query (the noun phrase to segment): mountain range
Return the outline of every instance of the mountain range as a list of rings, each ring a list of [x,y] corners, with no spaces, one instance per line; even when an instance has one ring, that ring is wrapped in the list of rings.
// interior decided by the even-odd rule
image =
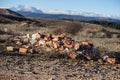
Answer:
[[[120,17],[111,15],[97,14],[99,13],[89,12],[80,12],[68,10],[49,10],[37,8],[29,6],[24,6],[20,5],[16,7],[14,7],[8,8],[24,16],[29,17],[43,18],[47,18],[60,19],[66,19],[81,20],[95,20],[99,21],[102,20],[114,22],[120,22]]]

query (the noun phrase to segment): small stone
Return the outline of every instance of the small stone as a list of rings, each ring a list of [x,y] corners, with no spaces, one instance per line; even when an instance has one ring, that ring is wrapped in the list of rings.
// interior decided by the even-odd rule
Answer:
[[[23,45],[21,46],[28,49],[30,47],[27,45]]]
[[[52,49],[48,47],[47,47],[44,49],[48,52],[52,51]]]
[[[29,41],[28,37],[27,39],[26,37],[24,40],[23,38],[23,43],[28,43]]]
[[[33,53],[33,49],[28,49],[29,54],[30,53]]]
[[[47,80],[56,80],[54,78],[50,78]]]
[[[110,57],[108,55],[104,55],[106,56],[103,56],[103,60],[105,60]]]
[[[21,45],[23,44],[19,41],[17,41],[16,43],[17,45]]]
[[[14,47],[10,46],[8,46],[7,49],[7,51],[14,51]]]

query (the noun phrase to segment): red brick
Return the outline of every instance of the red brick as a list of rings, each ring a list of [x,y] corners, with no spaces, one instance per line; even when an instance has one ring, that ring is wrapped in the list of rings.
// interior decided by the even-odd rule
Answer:
[[[22,53],[26,53],[27,51],[27,49],[25,48],[19,48],[19,52]]]

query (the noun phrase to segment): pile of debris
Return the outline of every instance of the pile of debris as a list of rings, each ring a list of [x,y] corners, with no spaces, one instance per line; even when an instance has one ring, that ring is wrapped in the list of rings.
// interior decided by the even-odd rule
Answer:
[[[94,49],[94,45],[91,43],[86,41],[80,42],[75,41],[71,38],[66,36],[66,33],[63,33],[59,35],[48,34],[42,33],[37,33],[30,35],[28,34],[20,36],[15,36],[10,38],[9,43],[10,43],[12,44],[7,46],[7,51],[19,51],[19,53],[34,53],[36,49],[41,47],[43,48],[48,47],[48,48],[56,50],[62,52],[66,52],[69,56],[69,57],[73,59],[80,58],[81,56],[88,60],[94,60],[99,58],[99,52],[95,47]]]

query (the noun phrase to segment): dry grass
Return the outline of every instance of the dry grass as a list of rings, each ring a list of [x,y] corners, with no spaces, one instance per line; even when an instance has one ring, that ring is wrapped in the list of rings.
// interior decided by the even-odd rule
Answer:
[[[110,51],[120,51],[120,38],[114,37],[116,38],[109,38],[109,37],[106,32],[110,32],[110,36],[111,36],[115,33],[120,34],[119,30],[108,28],[103,27],[103,26],[92,24],[76,21],[72,21],[58,20],[45,19],[41,19],[39,20],[43,23],[46,23],[47,25],[46,27],[34,26],[28,26],[30,27],[26,26],[21,27],[17,24],[19,23],[11,24],[0,24],[0,30],[3,31],[4,31],[5,28],[9,29],[8,30],[8,32],[15,33],[15,34],[18,33],[24,34],[28,33],[30,34],[38,32],[42,32],[56,34],[60,34],[64,32],[68,34],[68,36],[72,37],[73,38],[77,41],[88,41],[92,42],[95,46],[95,47],[99,47],[101,50],[105,50],[103,49]]]
[[[0,24],[0,29],[1,31],[5,31],[6,28],[7,30],[7,32],[15,33],[16,35],[16,33],[25,34],[29,33],[30,34],[37,32],[39,32],[40,29],[42,29],[38,26],[28,26],[30,27],[26,26],[20,26],[16,23],[14,24]]]

